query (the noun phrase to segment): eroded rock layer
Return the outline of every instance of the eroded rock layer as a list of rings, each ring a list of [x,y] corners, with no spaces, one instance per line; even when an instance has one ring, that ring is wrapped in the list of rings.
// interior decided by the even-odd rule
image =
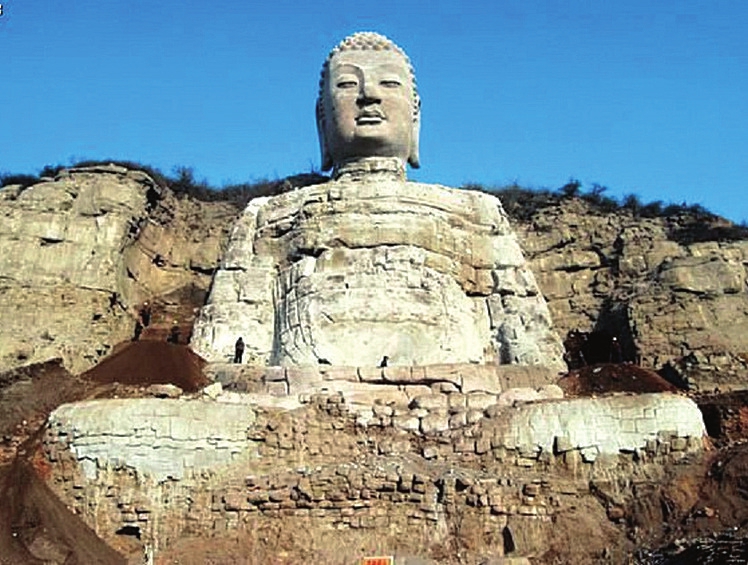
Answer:
[[[684,237],[686,218],[636,218],[626,211],[604,214],[578,199],[570,199],[536,213],[530,222],[517,222],[517,233],[531,268],[546,299],[558,332],[563,335],[573,330],[607,332],[621,339],[624,359],[658,369],[669,363],[689,379],[691,385],[703,388],[722,387],[745,387],[748,362],[748,241],[720,238],[720,230],[732,224],[720,219],[699,222],[700,237]]]
[[[112,350],[114,345],[131,337],[138,303],[160,297],[159,312],[171,307],[180,311],[182,295],[206,290],[218,261],[222,243],[234,215],[233,209],[225,204],[208,204],[177,198],[143,172],[110,165],[65,170],[30,187],[6,186],[0,190],[0,308],[3,322],[0,326],[0,371],[61,357],[67,368],[76,374],[86,369]],[[172,293],[177,301],[168,299]]]
[[[322,249],[319,258],[296,257],[297,268],[275,266],[273,256],[254,254],[255,222],[266,201],[253,201],[234,227],[235,210],[226,204],[203,203],[159,190],[145,174],[116,166],[67,170],[28,189],[10,185],[0,189],[0,314],[0,371],[61,357],[72,372],[82,372],[112,350],[114,345],[133,336],[134,306],[143,300],[159,298],[168,308],[185,309],[189,319],[193,306],[198,306],[221,259],[227,231],[235,227],[233,241],[214,283],[212,303],[203,313],[206,322],[216,321],[214,329],[204,331],[200,348],[214,349],[216,361],[230,361],[237,335],[254,335],[244,359],[252,363],[273,357],[277,290],[290,274],[311,278],[303,268],[321,269],[329,260],[367,261],[376,276],[361,274],[361,279],[390,281],[409,265],[413,253],[424,264],[410,280],[435,281],[461,293],[459,304],[468,305],[481,300],[504,309],[514,296],[479,296],[484,269],[462,271],[449,257],[422,248],[387,245],[377,254],[369,247]],[[719,239],[719,219],[715,228],[705,223],[699,238],[677,237],[685,229],[678,218],[637,218],[625,211],[604,214],[578,199],[567,199],[512,224],[529,266],[548,305],[556,331],[563,337],[571,330],[604,330],[620,337],[624,358],[657,369],[670,362],[697,387],[742,387],[748,367],[748,295],[746,284],[748,241]],[[328,198],[319,186],[314,192],[319,200],[306,204],[303,210],[342,206],[335,193]],[[285,224],[274,224],[273,230],[289,229],[310,219],[294,216]],[[331,276],[331,293],[352,280],[337,284],[330,270],[312,272],[315,277]],[[311,301],[314,295],[284,298],[288,308]],[[406,287],[393,289],[393,295],[426,296]],[[308,194],[304,190],[284,195],[282,202]],[[377,365],[387,352],[367,353]],[[360,216],[381,222],[387,217],[381,210],[376,216]],[[305,332],[284,330],[287,335],[305,339]],[[391,270],[384,270],[382,256],[393,261]],[[330,322],[323,317],[314,321],[318,328]],[[447,221],[466,226],[456,215]],[[242,252],[254,258],[242,264]],[[461,315],[468,310],[453,310],[453,318]],[[474,347],[464,358],[481,353]]]
[[[576,532],[592,541],[583,551],[598,557],[604,549],[599,529],[607,527],[606,506],[609,518],[621,517],[642,483],[665,481],[673,463],[687,464],[701,457],[704,429],[696,404],[684,397],[667,394],[564,400],[480,408],[481,418],[408,430],[396,426],[397,412],[408,408],[378,404],[378,421],[362,426],[341,395],[314,395],[303,408],[291,411],[255,408],[247,396],[223,393],[214,400],[101,400],[62,406],[52,414],[43,445],[52,464],[51,483],[56,493],[104,539],[111,542],[119,531],[137,532],[147,547],[163,549],[185,534],[211,536],[218,532],[247,530],[271,518],[296,519],[303,528],[367,529],[377,536],[392,530],[425,536],[428,545],[449,539],[462,519],[478,532],[502,533],[513,541],[503,544],[500,536],[484,540],[494,555],[528,556],[548,550],[550,536],[570,515]],[[421,410],[434,421],[448,412],[446,406],[432,404]],[[590,522],[579,524],[575,509],[583,506]]]

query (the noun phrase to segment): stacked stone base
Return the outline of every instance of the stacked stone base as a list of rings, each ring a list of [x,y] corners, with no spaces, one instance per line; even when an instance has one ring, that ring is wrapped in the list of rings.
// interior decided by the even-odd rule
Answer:
[[[151,547],[164,548],[185,534],[207,536],[256,528],[258,521],[282,519],[306,528],[328,528],[425,535],[433,543],[446,541],[460,524],[468,524],[501,554],[509,546],[515,556],[542,552],[556,520],[587,499],[602,521],[617,514],[633,494],[632,485],[659,481],[671,465],[699,458],[703,447],[703,425],[695,405],[685,397],[663,394],[538,402],[506,407],[488,406],[476,423],[440,430],[404,430],[393,425],[393,415],[363,425],[358,412],[339,394],[315,394],[303,408],[290,411],[239,404],[235,392],[216,399],[99,401],[63,407],[52,415],[44,446],[53,466],[50,481],[57,493],[106,540],[112,540],[118,533],[135,532]],[[246,408],[244,449],[236,449],[237,427],[216,417],[223,404],[231,414]],[[123,429],[110,423],[123,421],[124,411],[140,411],[141,419],[123,443]],[[220,445],[234,451],[230,458],[186,457],[184,450],[217,451]],[[191,437],[180,424],[185,411],[202,423]],[[101,425],[86,415],[106,411],[109,424]],[[151,422],[137,405],[146,401]],[[610,492],[603,503],[591,493]],[[172,470],[164,451],[174,453]],[[200,442],[199,434],[211,440],[213,447]],[[432,411],[436,418],[446,413],[437,406]],[[147,463],[155,457],[162,463],[155,468]]]

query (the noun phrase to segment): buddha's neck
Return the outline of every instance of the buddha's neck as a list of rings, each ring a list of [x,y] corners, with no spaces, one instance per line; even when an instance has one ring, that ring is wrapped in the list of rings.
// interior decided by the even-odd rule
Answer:
[[[347,161],[337,165],[333,172],[333,179],[340,180],[360,181],[372,178],[405,181],[406,177],[406,165],[400,158],[394,157],[368,157]]]

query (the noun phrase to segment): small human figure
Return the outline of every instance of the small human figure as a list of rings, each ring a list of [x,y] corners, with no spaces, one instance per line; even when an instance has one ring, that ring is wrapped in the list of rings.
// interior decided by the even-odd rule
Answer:
[[[622,363],[622,356],[621,347],[617,337],[612,337],[611,343],[610,354],[610,361],[613,363]]]
[[[167,342],[175,344],[179,344],[180,332],[179,326],[177,320],[174,320],[169,334],[167,337]]]
[[[245,346],[244,342],[242,337],[240,336],[237,340],[235,344],[235,350],[233,362],[237,364],[241,364]]]
[[[387,355],[385,355],[380,363],[379,367],[382,368],[387,367],[389,358]]]
[[[143,329],[143,325],[142,325],[140,320],[136,319],[133,338],[132,339],[133,342],[138,341],[142,333]]]
[[[572,329],[567,335],[564,344],[566,351],[564,355],[564,359],[570,369],[578,369],[588,365],[584,351],[588,349],[588,334],[577,329]]]
[[[145,301],[140,311],[140,317],[143,327],[148,327],[151,321],[152,313],[151,307],[148,301]]]

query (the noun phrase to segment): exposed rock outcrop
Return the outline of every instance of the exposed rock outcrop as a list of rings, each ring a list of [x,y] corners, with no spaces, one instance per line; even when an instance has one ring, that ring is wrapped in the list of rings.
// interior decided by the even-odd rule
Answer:
[[[643,365],[659,369],[669,362],[678,367],[693,385],[705,388],[716,386],[745,386],[748,382],[748,290],[746,286],[748,263],[748,241],[680,242],[673,238],[678,218],[636,218],[626,211],[602,215],[579,199],[568,199],[556,207],[542,209],[528,222],[516,224],[519,238],[549,306],[557,330],[563,334],[575,329],[585,331],[600,330],[618,336],[622,344],[625,358],[632,361],[639,359]]]
[[[152,546],[174,542],[182,533],[250,530],[254,520],[297,520],[301,529],[320,525],[353,530],[422,532],[429,545],[452,539],[458,525],[494,536],[484,542],[500,555],[539,555],[562,523],[600,546],[583,548],[591,560],[609,550],[596,531],[626,517],[627,504],[641,495],[640,486],[666,482],[671,469],[697,464],[702,456],[704,425],[694,402],[673,394],[621,395],[589,399],[564,399],[547,368],[496,363],[507,350],[516,362],[560,355],[551,339],[544,294],[560,331],[603,329],[620,337],[626,358],[639,354],[644,364],[676,363],[728,368],[718,373],[740,384],[746,260],[744,243],[681,243],[671,240],[666,221],[597,215],[575,199],[537,213],[530,222],[509,224],[493,196],[403,183],[407,190],[380,187],[353,196],[336,192],[334,182],[252,202],[236,224],[232,207],[176,198],[139,173],[111,166],[66,172],[31,189],[4,188],[0,208],[14,224],[0,233],[0,248],[14,255],[0,260],[6,285],[0,295],[10,321],[0,332],[4,361],[14,367],[24,346],[34,360],[63,355],[69,367],[87,368],[107,347],[130,337],[133,308],[146,298],[168,303],[159,312],[190,312],[204,298],[213,271],[222,260],[204,316],[215,316],[214,333],[198,333],[198,338],[222,343],[223,361],[242,331],[250,359],[266,363],[299,353],[314,366],[261,367],[215,362],[209,368],[218,382],[200,396],[189,398],[178,390],[143,387],[139,394],[171,399],[100,400],[62,406],[52,415],[39,461],[56,493],[108,542],[130,531]],[[366,311],[404,323],[422,322],[425,345],[462,356],[461,363],[439,365],[415,344],[405,344],[420,357],[376,367],[386,350],[349,367],[338,363],[363,344],[350,342],[341,350],[314,337],[339,322],[342,332],[368,321],[354,316]],[[69,252],[46,255],[37,268],[36,250],[57,246]],[[38,293],[51,306],[40,312],[28,297]],[[462,326],[487,328],[444,340]],[[35,332],[49,331],[49,348],[39,347]],[[293,316],[301,305],[315,315],[303,321]],[[84,265],[63,283],[55,282],[74,265]],[[578,507],[595,519],[580,527]],[[494,357],[486,353],[485,343],[494,344]],[[221,251],[232,227],[231,245]],[[233,318],[251,322],[231,327]],[[373,287],[388,291],[377,299]]]
[[[272,276],[263,262],[239,265],[237,241],[247,237],[263,200],[255,200],[235,226],[236,209],[228,205],[175,197],[141,172],[112,166],[68,170],[27,189],[9,185],[0,190],[0,314],[0,370],[62,357],[68,369],[80,373],[132,335],[133,307],[144,299],[161,297],[165,307],[176,310],[187,299],[186,314],[201,305],[231,228],[235,238],[215,282],[216,302],[235,300],[238,286],[245,289],[234,304],[257,327],[269,321],[258,314],[272,302]],[[564,199],[559,206],[542,209],[527,221],[510,221],[548,306],[557,332],[604,330],[619,337],[625,358],[659,370],[668,362],[697,387],[744,387],[748,365],[748,293],[746,289],[748,241],[677,241],[677,219],[639,219],[624,211],[603,215],[578,199]],[[409,262],[412,256],[435,270],[435,281],[444,278],[437,255],[423,250],[406,252],[389,245],[385,256]],[[484,273],[468,269],[448,274],[461,291],[472,287],[468,301],[478,299]],[[218,332],[213,338],[225,361],[241,328],[227,323],[225,333]],[[252,344],[258,357],[270,355],[269,337],[262,335]],[[334,263],[336,269],[349,264],[350,251],[341,246]],[[329,266],[321,257],[306,257],[299,263]],[[311,207],[340,206],[339,199],[320,200]],[[361,249],[361,254],[369,253],[373,271],[375,259],[372,249]],[[212,314],[225,321],[232,311],[219,315],[217,308]],[[285,195],[286,199],[299,198],[301,190]],[[396,269],[385,276],[396,277]]]
[[[492,405],[479,410],[485,417],[456,425],[446,419],[446,406],[431,405],[421,429],[392,431],[396,417],[390,405],[378,404],[381,423],[362,427],[340,395],[317,395],[300,410],[256,409],[229,395],[219,395],[216,400],[100,400],[63,406],[53,413],[44,440],[46,454],[52,463],[53,489],[107,541],[126,528],[138,532],[147,544],[164,548],[188,530],[194,535],[214,535],[216,530],[239,531],[249,528],[252,520],[299,519],[304,528],[370,529],[376,535],[393,528],[413,536],[424,527],[429,546],[453,535],[456,520],[473,520],[478,532],[510,530],[511,546],[495,540],[485,542],[495,553],[524,556],[547,550],[549,536],[562,518],[583,503],[598,514],[593,527],[580,532],[592,539],[606,521],[593,493],[602,491],[619,508],[633,495],[631,484],[660,480],[672,463],[687,464],[700,456],[704,429],[696,404],[684,397],[665,393],[523,404],[517,407]]]
[[[62,357],[67,368],[76,373],[85,370],[110,351],[115,344],[132,336],[135,309],[142,300],[162,296],[162,305],[168,309],[169,295],[186,288],[196,290],[198,305],[210,283],[210,277],[218,262],[228,228],[235,214],[234,209],[226,204],[207,204],[176,198],[142,172],[111,165],[66,170],[31,187],[7,186],[0,190],[0,309],[3,322],[0,328],[0,371],[27,364]]]

